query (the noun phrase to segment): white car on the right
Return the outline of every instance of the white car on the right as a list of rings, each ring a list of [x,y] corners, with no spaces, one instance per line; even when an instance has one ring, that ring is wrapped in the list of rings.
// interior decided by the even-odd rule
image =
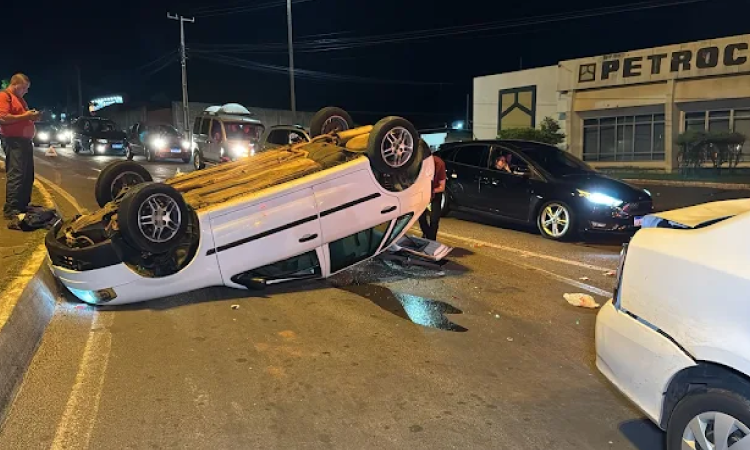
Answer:
[[[710,203],[652,215],[644,219],[644,226],[622,250],[613,300],[603,306],[597,317],[596,330],[597,367],[612,383],[666,433],[666,450],[750,450],[750,198]]]

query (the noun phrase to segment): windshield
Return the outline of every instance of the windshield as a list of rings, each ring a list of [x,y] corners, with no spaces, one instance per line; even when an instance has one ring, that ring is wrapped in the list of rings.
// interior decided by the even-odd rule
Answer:
[[[508,146],[516,149],[537,165],[555,177],[563,177],[567,175],[585,173],[594,171],[591,167],[571,154],[551,146],[541,144],[529,143],[517,144],[508,144]]]
[[[116,131],[118,126],[112,121],[92,121],[94,126],[93,127],[95,132],[101,132]]]
[[[226,136],[227,140],[236,140],[259,141],[264,128],[262,125],[256,123],[240,122],[224,122]]]
[[[38,122],[34,124],[37,129],[46,129],[53,128],[53,124],[49,122]]]
[[[161,134],[171,136],[180,136],[180,135],[179,131],[175,128],[171,126],[167,125],[160,125],[154,130],[159,134]]]

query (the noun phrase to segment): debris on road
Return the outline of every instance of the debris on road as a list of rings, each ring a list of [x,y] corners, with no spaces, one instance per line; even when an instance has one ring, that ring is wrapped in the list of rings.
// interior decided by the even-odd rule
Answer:
[[[508,342],[512,342],[515,340],[511,337],[508,337],[507,340]]]
[[[595,309],[600,307],[593,297],[589,295],[580,293],[567,293],[563,295],[563,296],[568,303],[574,306]]]
[[[584,276],[579,278],[580,281],[588,281],[591,279],[588,277]]]
[[[500,319],[500,315],[498,314],[496,314],[495,317],[496,319]]]
[[[50,145],[48,149],[45,153],[45,156],[51,157],[55,157],[58,156],[58,155],[54,147]]]
[[[231,306],[232,311],[233,310],[236,310],[240,308],[240,305],[235,304]]]
[[[616,275],[616,271],[609,271],[604,274],[604,275],[610,277],[614,277]]]

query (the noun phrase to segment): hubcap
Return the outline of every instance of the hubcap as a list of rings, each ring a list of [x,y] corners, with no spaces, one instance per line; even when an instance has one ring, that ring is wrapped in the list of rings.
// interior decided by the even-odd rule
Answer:
[[[381,153],[384,160],[387,165],[393,168],[399,168],[405,165],[412,157],[414,150],[414,139],[411,133],[406,129],[402,127],[395,127],[387,133],[381,145]]]
[[[200,167],[200,154],[196,153],[194,156],[194,167],[197,169],[201,168]]]
[[[742,422],[730,415],[717,412],[707,412],[694,417],[683,431],[682,450],[730,450],[735,449],[740,450],[750,448],[750,429]]]
[[[144,201],[140,206],[138,211],[139,223],[139,229],[144,237],[154,243],[162,243],[167,242],[173,238],[179,230],[182,218],[180,210],[175,200],[166,194],[153,194]]]
[[[330,133],[344,131],[348,129],[348,123],[343,117],[339,116],[331,116],[324,122],[321,130],[322,134],[328,134]]]
[[[127,171],[120,174],[116,176],[111,184],[111,195],[113,199],[117,197],[125,188],[128,188],[145,182],[145,179],[139,174],[131,171]]]
[[[559,204],[553,203],[544,208],[541,215],[541,224],[545,233],[553,237],[558,238],[564,236],[568,231],[570,224],[570,216],[568,210],[563,206]]]

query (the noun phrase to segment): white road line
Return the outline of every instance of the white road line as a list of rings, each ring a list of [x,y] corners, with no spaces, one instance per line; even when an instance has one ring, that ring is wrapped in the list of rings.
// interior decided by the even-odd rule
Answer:
[[[438,232],[439,235],[455,240],[482,246],[513,253],[526,257],[530,257],[547,260],[559,263],[566,264],[591,270],[602,272],[607,272],[613,269],[584,263],[578,261],[574,261],[553,256],[529,251],[513,247],[501,245],[479,240],[460,236],[448,233]]]
[[[100,313],[94,310],[90,333],[86,343],[83,355],[71,394],[51,445],[50,450],[77,449],[88,449],[97,414],[111,349],[111,334],[109,329],[114,321],[114,313]]]
[[[60,195],[67,201],[81,214],[88,214],[88,210],[82,207],[73,196],[66,191],[61,187],[49,180],[39,175],[35,177],[46,185],[51,189]]]
[[[101,172],[103,170],[96,168],[90,168],[93,170],[97,172]]]

